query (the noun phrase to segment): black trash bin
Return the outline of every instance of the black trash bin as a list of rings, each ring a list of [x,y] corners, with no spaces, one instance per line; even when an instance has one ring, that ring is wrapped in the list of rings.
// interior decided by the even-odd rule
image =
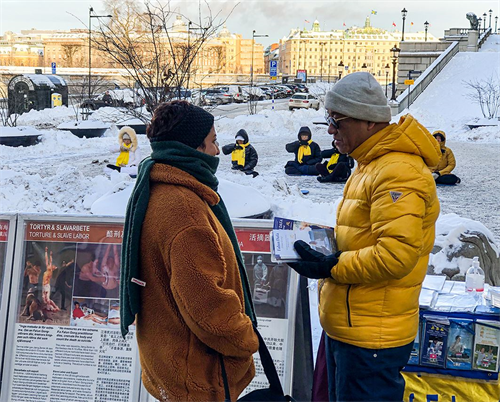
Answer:
[[[32,74],[16,75],[11,79],[8,85],[8,108],[9,114],[21,114],[29,111],[33,109],[40,110],[52,107],[52,94],[56,93],[61,95],[62,101],[62,105],[68,106],[68,88],[66,82],[62,77],[55,75]]]

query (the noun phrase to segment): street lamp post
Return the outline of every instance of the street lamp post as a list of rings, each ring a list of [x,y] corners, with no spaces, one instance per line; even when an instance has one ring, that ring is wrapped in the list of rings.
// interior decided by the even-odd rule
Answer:
[[[426,21],[424,24],[425,30],[425,41],[427,41],[427,34],[428,30],[429,22]]]
[[[319,46],[321,47],[320,66],[320,80],[322,83],[323,79],[323,55],[324,45],[328,44],[326,43],[328,42],[319,42]]]
[[[489,11],[489,28],[491,28],[491,22],[492,14],[493,10],[491,8]]]
[[[392,87],[392,94],[391,101],[396,101],[396,66],[400,50],[396,45],[391,49],[392,55],[393,72]]]
[[[401,41],[404,41],[404,35],[405,21],[407,13],[407,11],[404,7],[402,11],[401,10],[402,20],[402,37]]]
[[[495,34],[497,32],[497,28],[498,16],[496,16],[495,19]]]
[[[89,68],[88,75],[88,94],[89,100],[91,97],[91,46],[91,19],[94,18],[102,18],[106,17],[108,18],[112,18],[112,15],[92,15],[93,11],[94,11],[92,7],[90,7],[89,10],[89,61],[88,70]]]
[[[387,63],[385,67],[386,79],[385,84],[385,96],[387,99],[388,93],[387,95],[388,89],[388,79],[390,67],[388,63]]]
[[[268,37],[268,35],[267,34],[263,35],[256,35],[255,32],[257,31],[253,30],[252,36],[252,40],[251,65],[251,82],[250,87],[252,88],[253,86],[253,71],[254,53],[254,39],[257,37]],[[252,91],[252,89],[250,90]],[[250,96],[251,98],[251,95]]]
[[[487,16],[486,12],[484,13],[483,14],[483,21],[484,23],[483,28],[483,32],[487,31],[486,30]]]
[[[478,32],[480,36],[481,28],[482,18],[478,18]]]
[[[342,74],[344,66],[342,59],[338,65],[339,69],[339,79],[338,77],[339,81],[342,77]]]

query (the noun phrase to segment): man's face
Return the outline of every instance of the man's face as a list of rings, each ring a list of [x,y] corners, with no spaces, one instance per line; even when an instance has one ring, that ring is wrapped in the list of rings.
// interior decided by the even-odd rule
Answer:
[[[328,128],[328,134],[333,135],[335,145],[340,152],[340,153],[347,154],[351,153],[369,137],[366,132],[367,126],[367,122],[350,118],[345,118],[348,116],[329,110],[329,115],[335,119],[342,120],[338,122],[339,128],[335,128],[331,123]]]
[[[309,137],[307,134],[302,134],[300,135],[301,141],[308,141]]]

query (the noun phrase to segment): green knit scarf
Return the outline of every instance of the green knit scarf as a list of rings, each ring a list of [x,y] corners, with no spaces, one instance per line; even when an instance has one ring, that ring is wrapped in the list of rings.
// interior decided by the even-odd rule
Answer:
[[[140,243],[142,226],[148,205],[150,193],[150,171],[155,163],[166,164],[180,169],[196,178],[200,182],[217,192],[218,181],[215,175],[219,162],[218,158],[205,154],[177,141],[160,141],[151,143],[153,153],[140,163],[136,183],[128,203],[125,220],[121,256],[120,289],[120,315],[121,331],[124,338],[128,331],[128,327],[134,322],[136,314],[140,311],[140,285],[131,281],[134,278],[140,280]],[[251,296],[250,288],[243,260],[232,223],[222,198],[221,197],[219,203],[211,207],[213,212],[225,230],[231,241],[238,263],[244,296],[245,312],[256,326],[256,318]]]

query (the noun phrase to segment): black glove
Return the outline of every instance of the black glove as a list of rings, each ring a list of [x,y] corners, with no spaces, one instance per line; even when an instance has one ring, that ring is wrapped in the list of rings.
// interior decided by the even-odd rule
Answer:
[[[297,240],[294,244],[295,249],[302,259],[301,261],[293,262],[289,262],[288,265],[301,275],[313,279],[322,279],[331,277],[331,270],[338,262],[338,258],[341,253],[340,251],[334,254],[329,255],[325,255],[312,249],[307,243],[301,240]]]

